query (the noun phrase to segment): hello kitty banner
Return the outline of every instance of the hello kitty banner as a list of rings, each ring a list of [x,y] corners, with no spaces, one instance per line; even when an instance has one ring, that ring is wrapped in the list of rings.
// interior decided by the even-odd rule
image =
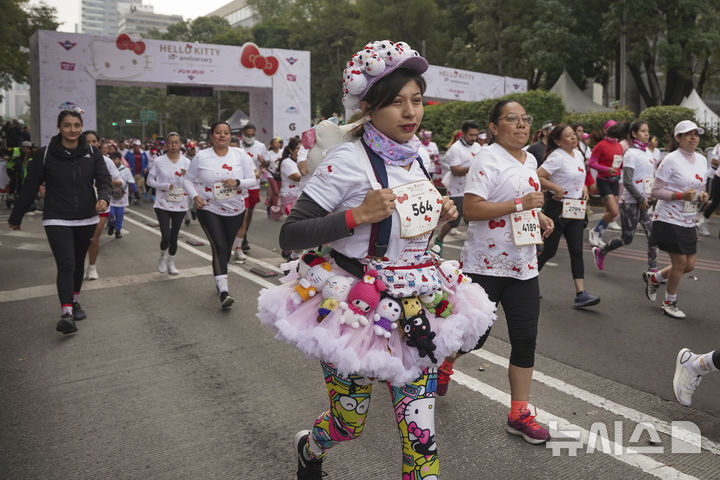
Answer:
[[[251,43],[240,46],[216,45],[152,40],[121,34],[115,38],[47,31],[40,31],[31,39],[32,135],[45,143],[56,133],[56,120],[58,111],[76,106],[85,110],[84,125],[86,129],[108,130],[109,125],[96,125],[96,84],[159,87],[164,89],[167,85],[208,86],[250,92],[250,118],[258,127],[258,139],[267,142],[274,134],[288,138],[310,128],[310,54],[306,51],[261,48]]]
[[[424,75],[427,82],[427,89],[425,95],[427,99],[474,101],[500,97],[510,93],[527,92],[527,81],[501,76],[431,65]]]

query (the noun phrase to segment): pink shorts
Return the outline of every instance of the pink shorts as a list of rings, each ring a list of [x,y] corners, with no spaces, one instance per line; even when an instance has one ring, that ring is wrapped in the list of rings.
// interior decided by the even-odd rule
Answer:
[[[254,206],[260,202],[260,189],[253,189],[248,191],[248,197],[245,198],[245,206],[247,209],[254,208]]]

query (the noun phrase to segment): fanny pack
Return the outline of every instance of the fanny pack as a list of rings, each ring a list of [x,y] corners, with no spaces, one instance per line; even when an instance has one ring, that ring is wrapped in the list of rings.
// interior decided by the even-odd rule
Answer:
[[[419,296],[433,293],[441,289],[441,281],[436,262],[433,260],[430,259],[413,264],[403,265],[384,265],[381,263],[371,263],[367,268],[375,268],[378,273],[378,278],[384,282],[387,288],[386,293],[395,298],[406,298]]]

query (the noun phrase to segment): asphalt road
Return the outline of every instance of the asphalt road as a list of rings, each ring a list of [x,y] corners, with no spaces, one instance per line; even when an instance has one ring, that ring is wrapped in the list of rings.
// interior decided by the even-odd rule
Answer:
[[[123,240],[103,236],[98,270],[102,279],[85,283],[81,301],[88,314],[75,335],[63,336],[53,330],[58,317],[54,263],[37,215],[27,216],[20,233],[7,230],[7,210],[0,209],[0,401],[0,479],[226,479],[294,479],[295,463],[291,441],[295,431],[305,428],[328,406],[318,362],[275,339],[254,317],[258,289],[277,282],[278,275],[265,277],[249,271],[277,273],[281,262],[277,245],[278,223],[269,221],[259,208],[249,234],[251,260],[233,266],[229,286],[237,301],[231,312],[220,311],[212,277],[207,243],[195,247],[186,242],[205,237],[196,222],[181,231],[182,245],[176,260],[182,274],[175,278],[155,272],[159,237],[149,202],[128,210]],[[646,266],[644,236],[607,258],[605,272],[595,270],[586,244],[586,288],[603,299],[597,307],[580,312],[572,308],[573,291],[567,252],[563,247],[541,274],[542,305],[536,369],[531,400],[541,421],[555,425],[555,448],[532,446],[504,432],[508,400],[507,376],[509,347],[502,313],[485,348],[459,359],[448,396],[437,399],[436,419],[442,479],[490,478],[720,478],[720,387],[720,376],[707,375],[694,397],[693,407],[680,407],[674,400],[671,385],[676,352],[685,345],[700,353],[717,348],[720,330],[714,297],[720,284],[719,218],[711,222],[712,237],[700,239],[697,279],[683,278],[678,302],[689,318],[678,321],[662,315],[657,305],[646,300],[640,274]],[[377,384],[364,437],[330,451],[324,466],[330,478],[400,478],[401,452],[386,389]],[[446,241],[446,256],[458,256],[463,240],[457,235]],[[652,438],[661,441],[656,452],[629,453],[621,447],[648,447]],[[701,442],[701,453],[679,453],[682,441]],[[570,436],[577,432],[581,438],[575,457],[569,454]]]

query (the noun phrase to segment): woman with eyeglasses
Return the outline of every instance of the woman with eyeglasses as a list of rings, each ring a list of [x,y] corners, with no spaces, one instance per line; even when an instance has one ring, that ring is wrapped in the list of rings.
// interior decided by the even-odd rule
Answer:
[[[536,158],[522,149],[528,142],[533,117],[527,114],[522,105],[514,101],[502,100],[495,105],[489,114],[489,129],[496,142],[481,150],[471,163],[467,176],[464,201],[464,218],[469,221],[468,233],[461,256],[464,272],[468,273],[473,282],[483,287],[492,301],[502,305],[507,322],[511,347],[509,371],[511,402],[506,428],[509,433],[520,436],[529,443],[540,444],[549,439],[549,431],[536,422],[528,407],[540,306],[536,245],[553,232],[554,222],[540,211],[544,200],[538,175]],[[439,367],[437,393],[445,394],[455,358],[449,358]],[[488,330],[474,349],[482,348],[489,335]]]
[[[561,237],[565,238],[570,256],[573,280],[576,292],[573,307],[582,308],[595,305],[601,302],[599,298],[584,290],[583,236],[585,225],[588,191],[585,185],[586,177],[585,161],[582,154],[577,148],[578,140],[575,132],[570,125],[562,123],[554,127],[548,135],[545,160],[537,173],[546,196],[543,211],[548,217],[552,218],[555,225],[553,232],[545,241],[542,251],[538,258],[538,270],[542,269],[546,262],[555,256]]]

